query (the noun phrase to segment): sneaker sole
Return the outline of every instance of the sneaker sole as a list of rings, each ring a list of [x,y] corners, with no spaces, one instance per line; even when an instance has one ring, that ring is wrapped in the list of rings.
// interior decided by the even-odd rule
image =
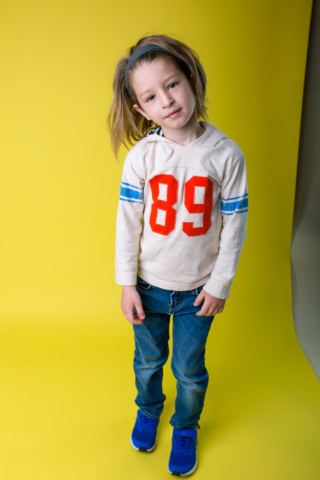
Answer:
[[[192,468],[192,469],[185,473],[181,473],[177,471],[173,470],[172,472],[169,467],[168,465],[168,470],[170,474],[177,476],[181,476],[183,477],[191,475],[196,470],[197,466],[197,458],[195,464]]]
[[[151,448],[147,449],[146,447],[136,447],[133,442],[132,438],[132,434],[130,437],[130,442],[133,448],[137,451],[147,452],[151,452],[155,449],[156,445],[156,440],[154,444]]]

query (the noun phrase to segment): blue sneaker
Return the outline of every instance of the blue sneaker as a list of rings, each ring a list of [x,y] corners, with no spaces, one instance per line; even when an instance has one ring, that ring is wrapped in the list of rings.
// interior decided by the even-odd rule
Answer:
[[[150,418],[143,414],[141,410],[138,410],[136,421],[131,436],[131,444],[134,449],[141,451],[147,452],[151,452],[156,446],[156,439],[157,427],[159,422],[159,418],[157,419]]]
[[[168,466],[169,473],[178,476],[187,476],[192,474],[196,470],[197,464],[196,450],[197,442],[197,429],[178,429],[174,428],[172,440],[172,448]]]

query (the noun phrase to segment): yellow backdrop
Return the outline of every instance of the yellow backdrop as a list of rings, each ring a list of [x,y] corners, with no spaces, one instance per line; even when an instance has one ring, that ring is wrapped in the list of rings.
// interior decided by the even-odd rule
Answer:
[[[143,34],[166,33],[186,42],[197,51],[207,73],[210,120],[239,144],[247,160],[249,192],[248,234],[236,276],[224,313],[216,316],[208,342],[207,359],[210,381],[199,433],[199,479],[248,480],[318,479],[320,471],[318,460],[320,402],[319,385],[297,341],[291,312],[290,249],[302,100],[312,0],[216,0],[144,2],[84,0],[11,0],[0,5],[1,75],[1,154],[0,343],[1,367],[0,419],[0,473],[5,480],[93,480],[111,478],[166,479],[171,433],[168,421],[173,411],[175,386],[168,364],[165,371],[166,406],[159,429],[158,449],[149,456],[133,451],[128,441],[136,413],[132,364],[133,346],[131,326],[123,319],[120,308],[120,288],[114,282],[115,220],[124,150],[119,164],[113,159],[106,129],[106,117],[112,96],[111,87],[116,62]]]

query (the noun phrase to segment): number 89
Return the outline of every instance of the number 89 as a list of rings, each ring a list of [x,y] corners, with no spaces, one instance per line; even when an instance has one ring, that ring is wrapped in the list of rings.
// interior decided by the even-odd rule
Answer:
[[[176,221],[176,211],[174,207],[178,200],[178,181],[174,176],[167,174],[160,174],[150,179],[150,184],[153,202],[151,209],[150,217],[149,221],[152,231],[163,235],[167,235],[174,230]],[[213,183],[208,177],[194,176],[185,183],[184,198],[184,204],[189,213],[199,213],[203,214],[203,225],[195,228],[193,222],[183,222],[182,227],[183,232],[189,236],[195,236],[204,235],[209,229],[211,225],[211,213],[213,206]],[[195,187],[205,187],[204,198],[204,203],[198,204],[195,203]],[[167,196],[166,200],[159,199],[159,184],[163,184],[167,185]],[[157,218],[158,210],[165,210],[165,220],[164,225],[157,223]]]

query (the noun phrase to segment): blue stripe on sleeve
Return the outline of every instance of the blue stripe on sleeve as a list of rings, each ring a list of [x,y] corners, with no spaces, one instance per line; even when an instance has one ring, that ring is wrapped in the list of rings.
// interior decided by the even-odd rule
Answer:
[[[221,200],[224,201],[230,201],[243,198],[248,197],[248,192],[247,194],[235,197],[227,198],[229,199],[221,197]]]
[[[120,193],[121,196],[126,197],[133,199],[137,199],[142,200],[143,196],[142,192],[137,191],[130,188],[121,186]]]
[[[119,198],[121,201],[125,201],[130,203],[134,203],[143,204],[143,202],[141,201],[131,200],[127,198],[124,198],[120,196]]]
[[[132,203],[138,203],[142,204],[143,202],[143,188],[135,186],[125,182],[121,182],[120,195],[120,200],[125,201]]]
[[[237,197],[233,197],[228,199],[225,198],[221,199],[221,206],[222,214],[229,215],[231,215],[235,213],[240,213],[247,212],[248,210],[248,194],[245,195]]]
[[[121,182],[121,185],[129,186],[130,188],[135,189],[139,191],[141,191],[144,189],[141,187],[137,187],[131,184],[125,182]]]

